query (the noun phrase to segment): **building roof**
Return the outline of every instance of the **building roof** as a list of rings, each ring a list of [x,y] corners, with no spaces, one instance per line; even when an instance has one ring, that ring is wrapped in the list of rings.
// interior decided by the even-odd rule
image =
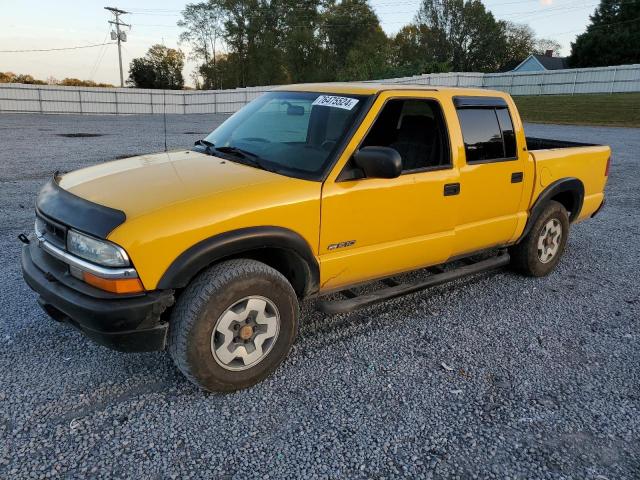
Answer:
[[[568,57],[554,57],[549,55],[535,54],[531,54],[516,66],[512,71],[517,71],[531,59],[538,64],[539,64],[542,69],[547,70],[556,70],[565,69],[569,68]]]
[[[568,68],[568,57],[556,57],[544,55],[534,54],[533,56],[541,63],[546,70],[555,70],[564,69]]]

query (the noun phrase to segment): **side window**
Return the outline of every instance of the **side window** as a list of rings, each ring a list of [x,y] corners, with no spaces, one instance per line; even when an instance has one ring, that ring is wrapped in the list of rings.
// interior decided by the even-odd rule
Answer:
[[[435,100],[403,99],[395,99],[387,102],[363,142],[361,146],[383,146],[393,148],[399,152],[402,158],[403,172],[408,172],[425,169],[448,168],[451,164],[449,150],[448,133],[440,105]]]
[[[516,157],[516,146],[515,135],[511,119],[507,108],[496,108],[490,107],[472,108],[458,108],[457,112],[461,127],[464,140],[467,163],[509,159]]]
[[[507,108],[496,109],[496,112],[503,137],[505,146],[505,158],[512,158],[516,157],[516,143],[515,134],[511,118]]]

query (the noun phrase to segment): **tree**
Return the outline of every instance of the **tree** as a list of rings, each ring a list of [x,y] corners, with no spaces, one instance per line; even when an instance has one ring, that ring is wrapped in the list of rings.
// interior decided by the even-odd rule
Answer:
[[[113,87],[113,85],[104,83],[97,83],[91,80],[82,80],[75,78],[65,78],[61,81],[57,81],[56,79],[51,77],[47,83],[52,84],[64,86],[71,86],[94,87]]]
[[[0,72],[0,83],[13,83],[16,76],[16,74],[12,72]]]
[[[215,76],[218,50],[218,43],[224,32],[223,23],[223,11],[219,2],[212,0],[205,2],[187,4],[182,12],[182,19],[177,22],[178,26],[185,29],[179,36],[180,42],[187,43],[191,46],[191,59],[202,62],[207,67],[203,76],[203,88],[214,88],[218,83]]]
[[[417,24],[423,26],[428,33],[426,43],[429,47],[430,51],[439,63],[448,63],[454,71],[496,71],[504,59],[507,47],[506,42],[505,27],[503,23],[496,21],[492,13],[486,10],[483,4],[478,0],[423,0],[416,20]]]
[[[380,25],[379,19],[369,4],[367,0],[343,0],[339,3],[330,2],[325,10],[322,32],[325,48],[324,60],[325,70],[331,79],[346,80],[360,80],[384,77],[388,69],[389,47],[389,42]]]
[[[12,72],[0,72],[0,83],[16,83],[27,84],[42,85],[46,85],[46,82],[36,79],[32,75],[26,74],[15,74]]]
[[[52,85],[73,86],[96,87],[113,87],[113,85],[104,83],[97,83],[91,80],[82,80],[74,78],[66,78],[61,81],[56,80],[54,76],[49,76],[46,81],[39,80],[28,74],[21,74],[17,75],[12,72],[0,72],[0,83],[16,83],[40,85]]]
[[[391,76],[396,77],[410,76],[425,73],[426,64],[430,61],[430,53],[422,41],[425,37],[424,26],[420,26],[413,24],[403,26],[398,33],[391,39],[390,52],[390,59],[391,67],[389,72]]]
[[[590,17],[591,23],[587,28],[586,32],[578,36],[575,42],[571,46],[570,63],[572,67],[591,67],[640,63],[640,2],[625,0],[601,0],[600,4]]]
[[[322,46],[320,37],[317,33],[321,25],[322,17],[320,10],[321,0],[299,0],[295,2],[288,2],[284,0],[283,5],[282,24],[280,30],[282,37],[280,41],[283,65],[286,73],[286,81],[291,83],[308,82],[321,80],[325,74],[321,65],[322,51]]]
[[[550,50],[555,53],[557,53],[561,50],[562,46],[556,41],[552,39],[537,39],[534,48],[533,53],[542,55],[546,53],[546,52]]]
[[[144,57],[134,59],[130,65],[128,84],[140,88],[182,89],[184,82],[182,74],[182,70],[184,66],[184,53],[179,50],[169,48],[159,44],[151,46]]]
[[[500,60],[500,70],[507,71],[513,69],[532,53],[536,50],[536,39],[534,31],[528,25],[522,24],[518,24],[511,22],[503,22],[504,33],[505,37],[505,49]]]

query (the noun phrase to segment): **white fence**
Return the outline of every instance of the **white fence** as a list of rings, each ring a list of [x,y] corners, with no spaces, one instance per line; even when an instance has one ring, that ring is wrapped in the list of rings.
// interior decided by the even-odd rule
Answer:
[[[167,114],[214,113],[233,113],[244,105],[273,87],[252,87],[230,90],[187,91],[125,88],[104,88],[72,87],[48,85],[0,84],[0,112],[60,113],[93,114],[161,114],[166,111]]]
[[[640,64],[630,65],[579,69],[572,69],[538,72],[512,72],[485,74],[481,73],[455,73],[431,74],[384,80],[380,81],[384,83],[394,83],[470,87],[484,88],[504,91],[514,95],[580,94],[587,93],[607,93],[640,92]]]
[[[142,114],[169,113],[185,114],[196,113],[233,113],[247,103],[273,87],[252,87],[229,90],[185,91],[118,88],[96,88],[14,84],[0,84],[0,112],[63,113],[90,114]],[[432,74],[381,80],[384,83],[393,83],[486,88],[505,91],[513,95],[532,95],[640,92],[640,64],[620,66],[535,72],[485,74],[481,73],[454,73]]]

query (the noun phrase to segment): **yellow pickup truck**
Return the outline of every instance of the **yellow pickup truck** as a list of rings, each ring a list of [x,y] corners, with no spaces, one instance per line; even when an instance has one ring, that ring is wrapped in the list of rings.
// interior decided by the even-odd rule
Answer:
[[[565,248],[570,224],[592,217],[603,207],[611,153],[609,147],[527,137],[512,98],[498,91],[399,85],[335,83],[286,86],[262,95],[227,120],[191,149],[139,156],[98,165],[54,177],[42,188],[36,202],[35,234],[20,236],[23,243],[22,265],[25,282],[39,294],[39,303],[52,318],[71,324],[102,345],[125,351],[168,350],[180,370],[192,381],[208,391],[230,391],[254,385],[272,373],[287,356],[298,330],[300,299],[316,296],[319,309],[328,313],[345,312],[468,275],[509,264],[525,274],[542,277],[555,268]],[[422,268],[429,274],[407,283],[398,282],[393,276]]]

